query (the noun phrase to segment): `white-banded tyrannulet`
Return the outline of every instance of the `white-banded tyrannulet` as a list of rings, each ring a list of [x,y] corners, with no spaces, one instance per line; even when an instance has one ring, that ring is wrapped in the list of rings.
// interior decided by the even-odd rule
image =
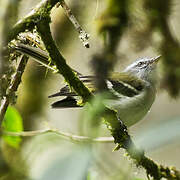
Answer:
[[[156,93],[156,70],[158,59],[159,61],[160,56],[152,58],[142,58],[137,60],[128,66],[123,72],[117,73],[111,73],[110,77],[106,79],[107,86],[110,91],[114,96],[104,101],[107,106],[116,110],[118,113],[119,118],[123,121],[126,126],[130,126],[141,120],[149,111],[154,101]],[[52,104],[52,108],[68,108],[79,107],[76,102],[77,100],[77,94],[71,90],[68,86],[64,86],[59,92],[54,94],[48,97],[66,96],[66,98],[56,102]],[[32,57],[41,60],[48,60],[48,55],[41,50],[20,44],[15,46],[15,49]],[[85,76],[79,75],[80,80],[88,87],[94,92],[92,86],[93,86],[95,77],[93,76]]]

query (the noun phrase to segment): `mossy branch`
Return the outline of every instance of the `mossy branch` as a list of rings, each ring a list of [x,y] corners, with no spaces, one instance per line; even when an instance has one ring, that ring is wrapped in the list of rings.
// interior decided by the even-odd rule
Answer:
[[[16,98],[13,96],[15,96],[15,92],[16,92],[18,87],[21,82],[21,78],[25,68],[28,58],[26,55],[23,55],[20,60],[19,64],[14,75],[13,76],[10,84],[7,90],[6,89],[6,94],[1,103],[0,110],[0,124],[1,124],[4,118],[5,113],[8,107],[9,103],[13,101],[12,98]]]
[[[90,99],[91,94],[90,92],[79,79],[69,66],[67,65],[65,60],[64,58],[60,53],[57,47],[54,42],[51,34],[50,29],[49,22],[50,24],[50,18],[49,16],[45,16],[37,25],[37,30],[39,33],[48,53],[52,63],[56,65],[58,70],[59,70],[59,73],[62,74],[66,81],[77,93],[77,94],[81,96],[84,102],[88,101],[89,97]]]
[[[1,23],[0,32],[0,40],[1,38],[0,47],[0,97],[0,126],[1,126],[6,111],[9,104],[10,103],[12,103],[14,96],[15,98],[15,93],[21,80],[21,77],[24,70],[25,66],[24,64],[27,57],[23,56],[20,61],[19,65],[15,73],[14,72],[14,66],[12,62],[10,61],[11,57],[10,58],[10,53],[7,48],[9,40],[9,35],[12,31],[12,25],[16,20],[18,14],[19,2],[18,0],[12,1],[7,1],[3,0],[1,4],[2,8],[5,8],[2,12],[0,19],[0,25]]]
[[[18,34],[27,30],[31,31],[32,30],[33,30],[37,22],[39,22],[41,19],[41,15],[43,15],[44,14],[43,9],[44,11],[45,9],[46,13],[50,13],[51,9],[59,2],[61,2],[61,0],[42,0],[27,16],[16,23],[13,28],[10,34],[9,35],[9,41],[10,41],[16,38]]]
[[[175,168],[173,169],[174,168],[165,167],[161,165],[159,165],[149,158],[145,156],[144,152],[136,147],[127,131],[126,127],[116,118],[116,114],[114,111],[107,109],[104,117],[109,130],[110,130],[112,135],[114,138],[114,142],[117,143],[115,150],[117,150],[120,148],[122,148],[126,150],[130,158],[134,160],[135,164],[139,167],[143,167],[146,171],[147,175],[153,177],[153,179],[158,180],[159,180],[162,178],[164,178],[174,180],[180,179],[180,173]]]
[[[57,67],[59,71],[64,77],[68,84],[73,87],[76,92],[82,97],[84,101],[88,101],[87,97],[90,97],[91,93],[90,92],[83,84],[78,78],[72,70],[66,63],[64,58],[63,57],[59,52],[52,38],[49,25],[50,21],[50,11],[56,3],[61,2],[61,0],[60,1],[56,0],[48,0],[40,2],[35,9],[23,19],[16,24],[9,39],[10,40],[14,39],[20,32],[24,32],[26,29],[30,30],[34,29],[37,24],[37,29],[40,34],[43,41],[47,50],[52,61]]]
[[[82,42],[84,47],[89,48],[90,46],[88,40],[90,35],[84,30],[83,30],[81,26],[74,15],[73,14],[71,10],[68,6],[64,0],[60,0],[62,1],[59,3],[64,10],[64,11],[66,15],[72,23],[79,34],[79,37]]]

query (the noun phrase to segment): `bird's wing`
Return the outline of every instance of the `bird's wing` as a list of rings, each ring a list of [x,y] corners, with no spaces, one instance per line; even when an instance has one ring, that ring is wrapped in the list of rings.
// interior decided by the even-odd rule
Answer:
[[[140,92],[144,87],[144,81],[135,77],[124,72],[120,72],[122,73],[113,73],[108,79],[108,80],[111,84],[112,87],[111,88],[112,90],[120,95],[124,96],[131,97],[138,95]]]
[[[60,96],[67,96],[69,97],[78,96],[73,89],[72,89],[67,85],[65,86],[64,87],[60,89],[60,91],[56,93],[49,96],[48,97],[50,98]],[[95,76],[84,76],[80,75],[79,78],[92,93],[96,92],[95,91],[95,89],[94,82]]]
[[[113,75],[110,75],[108,79],[106,80],[107,86],[112,95],[109,99],[115,99],[123,97],[133,97],[139,94],[142,89],[144,88],[144,84],[143,80],[139,79],[136,77],[125,74],[127,73],[121,72],[123,73],[113,73]],[[63,99],[56,102],[51,105],[54,108],[69,108],[80,107],[82,106],[78,105],[76,96],[79,96],[67,85],[66,85],[58,92],[49,96],[49,98],[59,96],[65,96],[67,97]],[[79,75],[80,80],[84,83],[87,88],[93,93],[96,93],[95,83],[94,82],[97,77],[93,76],[85,76]],[[128,79],[127,77],[128,75]]]
[[[128,74],[124,72],[120,73],[113,73],[113,75],[110,75],[108,79],[106,81],[108,89],[115,95],[119,94],[119,96],[125,96],[132,97],[139,94],[140,91],[144,88],[144,84],[142,80],[141,79],[137,79],[137,77],[131,76]],[[80,75],[79,78],[92,93],[95,93],[96,91],[95,84],[94,86],[95,79],[98,77],[92,76],[84,76]],[[67,97],[79,96],[67,85],[66,85],[58,92],[49,96],[49,98],[59,96],[69,96]],[[127,77],[128,75],[128,79]]]
[[[78,105],[77,101],[78,100],[70,96],[67,96],[67,97],[61,100],[57,101],[52,104],[51,105],[52,108],[71,108],[80,107],[82,106]]]
[[[68,108],[83,107],[79,105],[78,104],[78,98],[75,96],[79,96],[67,85],[65,86],[64,87],[60,89],[60,91],[56,93],[49,96],[49,98],[60,96],[65,96],[67,97],[63,99],[55,102],[52,105],[51,103],[52,108]],[[80,80],[84,83],[87,88],[93,93],[95,92],[94,87],[95,87],[94,84],[94,80],[95,76],[85,76],[79,75]]]

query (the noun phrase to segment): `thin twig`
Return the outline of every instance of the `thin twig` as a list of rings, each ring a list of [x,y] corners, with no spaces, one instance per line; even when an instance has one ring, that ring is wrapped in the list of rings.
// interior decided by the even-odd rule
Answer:
[[[24,55],[25,56],[22,56],[18,66],[16,72],[12,78],[9,88],[7,89],[6,96],[3,97],[2,102],[0,108],[0,123],[2,123],[2,121],[4,118],[5,113],[10,102],[10,100],[13,96],[15,92],[16,92],[19,85],[21,81],[21,78],[25,68],[28,58],[28,57]]]
[[[58,4],[60,4],[62,8],[63,8],[66,15],[72,23],[79,34],[79,37],[83,44],[83,46],[85,46],[87,48],[91,47],[90,46],[88,40],[90,35],[84,30],[83,30],[81,26],[73,14],[71,10],[68,6],[64,0],[63,0]]]
[[[57,133],[55,134],[59,135],[64,138],[72,141],[81,142],[90,142],[107,143],[112,143],[114,141],[113,137],[103,137],[93,138],[85,136],[81,136],[75,135],[69,133],[63,132],[59,130],[55,129],[47,129],[45,130],[28,131],[16,132],[4,131],[3,129],[2,132],[1,130],[2,134],[10,136],[14,136],[29,137],[40,135],[48,133]]]

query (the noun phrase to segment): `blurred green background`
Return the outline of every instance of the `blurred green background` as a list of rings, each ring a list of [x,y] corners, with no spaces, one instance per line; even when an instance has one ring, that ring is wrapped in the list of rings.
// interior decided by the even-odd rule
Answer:
[[[84,179],[93,180],[104,179],[102,180],[121,179],[125,180],[142,179],[147,179],[144,170],[136,167],[123,150],[112,152],[112,149],[116,146],[112,143],[86,144],[79,144],[69,141],[63,139],[55,133],[47,133],[47,134],[31,137],[24,137],[19,149],[15,149],[2,142],[2,147],[1,154],[3,159],[0,164],[1,172],[0,179],[4,180],[9,179],[56,180],[79,180]],[[61,131],[75,134],[88,135],[82,133],[82,123],[85,124],[87,118],[83,116],[83,109],[51,109],[50,104],[59,98],[47,99],[48,95],[55,93],[64,85],[64,79],[58,74],[53,74],[35,62],[30,60],[25,70],[22,82],[18,90],[18,97],[16,107],[22,116],[25,130],[33,130],[51,128],[56,128]],[[165,71],[161,62],[159,65],[159,86],[156,100],[147,116],[141,121],[128,130],[137,145],[145,149],[146,155],[158,163],[167,166],[174,166],[178,169],[180,169],[180,99],[170,97],[163,83],[162,84]],[[90,49],[85,49],[79,40],[78,34],[64,13],[61,7],[54,9],[51,16],[52,18],[51,28],[53,36],[61,52],[70,66],[86,76],[93,73],[90,63],[92,56],[103,48],[103,42],[102,38],[97,32],[99,18],[106,7],[106,1],[96,0],[75,0],[77,1],[66,0],[67,4],[71,7],[73,12],[83,27],[90,35]],[[141,0],[137,2],[130,1],[131,4],[129,12],[131,20],[125,30],[118,45],[117,52],[118,61],[115,66],[115,71],[120,71],[130,63],[140,57],[152,57],[160,54],[159,46],[161,38],[158,32],[154,31],[151,39],[144,29],[148,22],[142,5],[143,1]],[[174,0],[171,9],[171,13],[168,21],[170,29],[175,39],[180,40],[180,27],[179,19],[180,17],[180,1]],[[39,1],[27,0],[29,1],[22,0],[20,5],[19,19],[24,17]],[[99,131],[99,136],[111,136],[105,125],[101,124]]]

